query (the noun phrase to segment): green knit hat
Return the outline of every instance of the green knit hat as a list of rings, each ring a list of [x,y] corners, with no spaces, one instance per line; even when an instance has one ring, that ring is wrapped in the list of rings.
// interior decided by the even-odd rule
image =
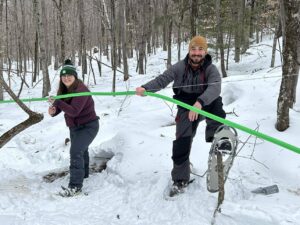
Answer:
[[[76,79],[77,77],[77,72],[75,67],[71,61],[72,60],[69,59],[65,60],[64,64],[60,72],[60,77],[64,75],[74,75]]]

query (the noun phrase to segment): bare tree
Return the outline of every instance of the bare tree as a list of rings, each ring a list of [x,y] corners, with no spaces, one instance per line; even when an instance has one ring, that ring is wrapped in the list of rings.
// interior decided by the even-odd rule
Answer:
[[[65,48],[66,43],[65,38],[65,34],[66,30],[65,25],[64,14],[66,9],[64,0],[57,0],[60,2],[58,3],[57,4],[59,12],[59,19],[60,31],[61,45],[60,54],[61,52],[60,59],[61,64],[65,59],[66,57],[65,58],[66,53]]]
[[[60,34],[56,35],[60,38],[60,53],[59,62],[61,63],[65,60],[66,56],[66,30],[65,19],[65,15],[67,11],[66,3],[65,1],[67,0],[52,0],[55,6],[58,11],[58,21],[59,25],[57,28],[57,32]],[[58,42],[57,43],[58,45]]]
[[[169,0],[164,0],[162,1],[163,5],[163,33],[163,51],[166,51],[167,49],[167,30],[168,22],[167,20]]]
[[[111,28],[111,34],[112,44],[111,53],[113,73],[112,91],[115,92],[116,90],[116,70],[117,68],[116,63],[117,59],[116,48],[116,35],[115,31],[116,25],[115,4],[115,0],[110,0],[111,12],[111,25],[110,30]]]
[[[126,22],[127,32],[126,39],[128,44],[127,53],[128,58],[133,58],[133,30],[134,28],[132,18],[132,1],[126,0],[125,0],[126,8],[125,12]]]
[[[78,0],[78,6],[80,30],[79,29],[80,39],[80,48],[82,49],[78,50],[81,52],[82,57],[80,60],[82,63],[82,71],[83,81],[85,78],[86,73],[87,75],[87,61],[86,44],[85,26],[84,21],[84,1],[82,0]]]
[[[216,14],[217,32],[217,46],[220,50],[221,64],[221,69],[222,75],[223,77],[227,77],[227,75],[225,67],[224,47],[223,40],[223,31],[221,19],[220,4],[220,0],[216,0],[215,5],[216,3]]]
[[[254,28],[254,18],[255,20],[254,15],[255,17],[254,12],[255,4],[255,0],[251,0],[250,3],[250,8],[251,6],[250,13],[250,19],[249,23],[250,23],[249,33],[249,37],[252,38],[253,38]]]
[[[126,22],[126,14],[125,16],[126,11],[125,11],[127,7],[128,1],[126,1],[120,3],[120,14],[121,32],[121,39],[122,51],[123,63],[124,77],[124,81],[128,80],[129,78],[128,70],[127,55],[127,35]]]
[[[177,56],[178,62],[181,58],[181,47],[182,37],[181,39],[182,33],[182,27],[184,16],[184,2],[186,1],[182,0],[179,0],[178,10],[179,16],[177,24],[176,22],[177,28],[177,36],[178,52]]]
[[[33,0],[34,2],[34,14],[36,17],[36,25],[40,49],[40,60],[42,68],[43,76],[43,88],[42,95],[43,97],[47,96],[50,90],[50,82],[48,68],[47,61],[46,46],[45,27],[43,23],[43,19],[42,19],[46,12],[45,5],[45,0],[41,0],[41,7],[42,15],[40,12],[40,8],[38,2],[38,0]]]
[[[172,64],[171,59],[172,54],[171,56],[172,50],[172,34],[173,20],[171,19],[169,23],[168,30],[169,31],[168,34],[168,50],[167,65],[168,69]]]
[[[292,107],[295,100],[293,94],[295,90],[299,72],[299,62],[296,60],[299,59],[299,55],[300,35],[300,2],[297,0],[280,0],[281,17],[281,21],[283,34],[283,58],[282,77],[282,81],[279,95],[277,105],[277,121],[275,126],[278,131],[282,131],[286,130],[289,126],[289,109]]]
[[[190,0],[190,29],[191,29],[190,33],[191,37],[192,37],[196,36],[197,32],[196,27],[196,20],[198,12],[197,7],[197,0]]]
[[[276,45],[278,38],[282,35],[281,28],[281,22],[279,17],[277,24],[275,28],[273,40],[272,51],[271,63],[270,67],[274,67],[275,61]]]
[[[3,77],[3,52],[2,54],[3,49],[2,44],[3,46],[3,36],[4,35],[0,34],[0,46],[1,44],[0,49],[0,76]],[[0,0],[0,29],[2,26],[2,16],[4,0]],[[0,81],[0,100],[1,100],[5,99],[3,97],[3,87]]]
[[[3,51],[4,53],[3,44],[3,36],[4,35],[0,34],[0,76],[3,77]],[[4,0],[0,0],[0,29],[2,26],[2,18],[3,6]],[[1,83],[0,84],[0,100],[3,100],[3,87]]]
[[[236,0],[231,3],[235,5],[233,7],[234,11],[234,15],[233,16],[235,20],[234,34],[235,54],[234,58],[235,62],[239,62],[240,61],[241,45],[241,32],[240,34],[241,19],[242,15],[241,14],[241,2],[243,1],[237,0]]]
[[[139,4],[137,11],[138,22],[138,26],[140,29],[137,33],[137,40],[138,58],[138,72],[139,74],[143,74],[145,73],[144,66],[144,61],[146,53],[146,33],[147,33],[146,29],[146,25],[143,20],[143,15],[147,13],[146,4]],[[148,1],[150,0],[146,0]]]
[[[44,3],[41,20],[40,31],[45,37],[41,39],[37,31],[33,6],[33,1],[19,0],[4,0],[9,3],[6,6],[6,23],[2,32],[4,36],[6,45],[4,62],[11,72],[9,78],[16,75],[22,79],[20,90],[27,85],[28,76],[28,65],[32,62],[33,79],[31,85],[45,82],[44,78],[37,76],[40,69],[46,71],[41,59],[45,59],[47,66],[54,56],[54,67],[56,71],[66,57],[71,57],[73,61],[79,59],[78,65],[82,67],[83,74],[86,74],[84,55],[96,46],[100,49],[97,62],[101,72],[101,57],[106,56],[111,63],[113,70],[113,87],[116,77],[116,66],[122,66],[126,75],[126,62],[125,57],[132,58],[134,49],[138,57],[137,69],[141,74],[146,72],[148,54],[156,53],[156,49],[160,47],[168,51],[168,64],[170,64],[171,54],[171,43],[176,40],[178,45],[178,61],[181,57],[181,43],[188,40],[190,35],[205,34],[212,44],[216,41],[222,57],[222,39],[228,47],[235,46],[236,59],[238,63],[242,48],[246,50],[250,24],[252,24],[252,28],[257,27],[259,34],[263,34],[262,29],[273,28],[274,20],[267,12],[269,8],[268,4],[276,0],[248,1],[251,7],[245,9],[244,2],[240,0],[228,1],[220,1],[178,0],[143,0],[126,0],[122,1],[102,0],[66,0],[38,1],[40,12]],[[117,17],[113,23],[112,19],[117,12]],[[243,23],[244,29],[243,33],[240,27]],[[122,19],[124,11],[126,20]],[[226,74],[222,65],[222,73]],[[46,54],[42,55],[43,47]],[[217,2],[221,7],[215,7]]]

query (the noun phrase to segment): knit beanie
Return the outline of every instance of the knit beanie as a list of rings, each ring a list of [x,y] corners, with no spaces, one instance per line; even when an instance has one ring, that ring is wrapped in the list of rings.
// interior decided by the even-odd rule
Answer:
[[[75,67],[70,59],[66,59],[62,68],[60,72],[60,76],[67,75],[65,74],[70,75],[74,75],[76,79],[77,77],[77,72]]]
[[[196,36],[194,37],[193,37],[189,44],[189,51],[190,51],[192,47],[200,47],[204,49],[206,52],[208,47],[206,39],[204,37],[200,36]]]

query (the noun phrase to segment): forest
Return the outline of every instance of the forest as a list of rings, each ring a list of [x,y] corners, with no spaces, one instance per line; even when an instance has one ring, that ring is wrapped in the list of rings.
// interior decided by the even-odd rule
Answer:
[[[289,110],[296,101],[296,90],[299,71],[300,45],[300,19],[299,12],[300,4],[298,0],[231,0],[216,0],[212,1],[202,0],[91,0],[0,0],[0,27],[1,31],[0,42],[0,99],[4,99],[5,91],[14,99],[19,98],[24,86],[32,89],[42,81],[42,97],[48,96],[50,89],[49,67],[53,66],[54,70],[59,69],[66,58],[69,58],[82,68],[82,75],[83,82],[92,72],[95,83],[95,70],[100,77],[104,66],[110,66],[113,72],[112,81],[112,92],[116,91],[116,71],[122,71],[124,81],[130,79],[128,71],[128,59],[137,57],[136,72],[141,75],[147,73],[147,57],[156,53],[156,49],[160,47],[167,52],[166,64],[171,66],[171,50],[173,44],[177,45],[177,55],[178,61],[186,53],[181,51],[181,44],[188,41],[195,35],[205,36],[209,41],[209,47],[213,56],[220,61],[220,71],[223,77],[227,77],[229,51],[234,51],[234,61],[238,64],[244,53],[246,55],[251,43],[260,43],[264,36],[273,36],[272,55],[270,66],[274,68],[275,52],[279,50],[282,63],[282,81],[278,99],[276,128],[280,131],[286,130],[289,126]],[[11,89],[12,79],[20,79],[20,87],[14,93]],[[103,56],[107,58],[111,65],[102,63]],[[35,114],[23,105],[22,107],[30,114]],[[92,61],[97,61],[97,68],[93,68]],[[93,53],[98,53],[98,57],[93,57]],[[282,37],[282,43],[278,40]]]

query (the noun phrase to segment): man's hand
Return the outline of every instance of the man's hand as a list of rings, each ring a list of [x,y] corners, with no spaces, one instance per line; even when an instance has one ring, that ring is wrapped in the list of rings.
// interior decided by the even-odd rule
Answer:
[[[140,96],[144,96],[144,92],[146,91],[145,88],[141,87],[137,87],[136,90],[136,95]]]
[[[53,116],[56,112],[56,107],[52,106],[51,105],[48,109],[48,112],[50,116]]]
[[[189,115],[188,116],[190,121],[192,122],[198,119],[198,113],[191,111],[189,111]],[[200,103],[201,102],[196,101],[194,105],[192,106],[197,108],[199,109],[202,109],[202,107]]]

